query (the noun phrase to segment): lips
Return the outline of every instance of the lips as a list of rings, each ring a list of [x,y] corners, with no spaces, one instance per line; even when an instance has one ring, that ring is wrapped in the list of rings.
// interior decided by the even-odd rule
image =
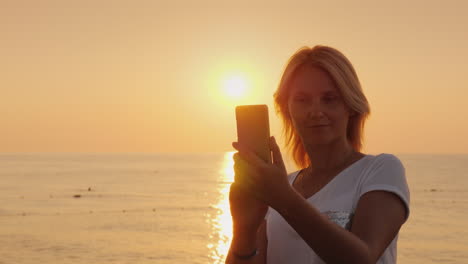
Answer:
[[[329,126],[329,124],[319,124],[315,125],[311,125],[305,127],[312,128],[316,128]]]

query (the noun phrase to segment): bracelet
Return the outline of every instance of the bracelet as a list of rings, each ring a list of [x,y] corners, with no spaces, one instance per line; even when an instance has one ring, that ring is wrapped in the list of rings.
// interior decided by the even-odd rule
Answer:
[[[258,249],[253,249],[255,250],[251,253],[247,255],[240,255],[234,252],[232,252],[235,257],[241,260],[247,260],[257,255],[258,253]]]

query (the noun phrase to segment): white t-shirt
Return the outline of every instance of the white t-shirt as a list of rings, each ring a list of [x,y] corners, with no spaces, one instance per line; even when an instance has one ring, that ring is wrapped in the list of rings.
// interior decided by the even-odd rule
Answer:
[[[382,154],[378,155],[366,155],[342,171],[325,186],[306,200],[321,212],[327,215],[332,221],[349,230],[352,221],[352,217],[361,196],[369,191],[380,190],[392,192],[402,199],[406,207],[406,219],[409,215],[409,202],[410,196],[403,165],[396,156],[389,154]],[[324,263],[276,210],[270,207],[266,217],[267,225],[267,236],[268,240],[267,259],[268,264],[292,263],[297,264],[305,263],[310,264]],[[377,263],[382,264],[396,263],[398,234],[386,249]],[[300,171],[296,171],[287,176],[291,185]]]

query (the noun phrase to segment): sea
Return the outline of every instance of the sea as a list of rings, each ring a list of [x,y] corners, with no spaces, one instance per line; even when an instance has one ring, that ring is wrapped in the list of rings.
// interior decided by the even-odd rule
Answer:
[[[153,154],[89,154],[77,153],[55,154],[0,154],[0,264],[59,263],[187,263],[212,264],[224,263],[232,235],[232,224],[229,210],[228,191],[233,179],[233,152],[219,153]],[[395,154],[404,164],[411,193],[411,210],[409,219],[400,230],[398,246],[398,263],[418,264],[423,263],[468,263],[468,155]],[[287,166],[289,173],[297,169],[287,160]]]

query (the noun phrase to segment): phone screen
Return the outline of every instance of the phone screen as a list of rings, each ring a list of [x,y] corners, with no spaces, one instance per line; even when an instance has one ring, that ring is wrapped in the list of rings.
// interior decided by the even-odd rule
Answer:
[[[242,105],[236,107],[236,114],[237,128],[238,142],[246,146],[257,154],[261,158],[271,164],[271,153],[269,145],[269,140],[270,136],[269,125],[268,109],[267,105]]]

